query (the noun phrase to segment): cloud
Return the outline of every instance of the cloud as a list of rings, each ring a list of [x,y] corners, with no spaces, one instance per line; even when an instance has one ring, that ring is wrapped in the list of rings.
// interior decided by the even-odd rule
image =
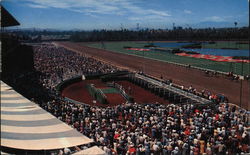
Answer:
[[[206,21],[217,22],[222,22],[226,21],[225,18],[217,16],[210,16],[212,17],[207,17],[202,21]]]
[[[184,10],[184,13],[187,14],[192,14],[192,11],[188,10]]]
[[[44,8],[57,8],[73,10],[81,10],[88,12],[102,12],[104,13],[116,11],[120,8],[117,7],[112,5],[107,1],[89,0],[24,0],[27,2],[27,6],[32,7],[36,5],[42,6]],[[78,12],[80,11],[76,11]]]
[[[123,9],[124,8],[126,10],[135,14],[142,15],[151,15],[166,16],[171,16],[168,12],[164,11],[157,10],[153,9],[147,9],[136,6],[135,4],[130,1],[122,0],[124,1],[120,1],[120,3]]]
[[[143,19],[139,17],[138,17],[129,17],[128,19],[132,21],[139,21]]]
[[[166,16],[171,16],[171,15],[167,13],[162,11],[158,11],[150,9],[148,10],[147,11],[151,14],[161,16],[168,17]]]
[[[30,7],[35,8],[47,8],[47,7],[42,5],[36,4],[26,4]]]
[[[141,16],[133,17],[129,17],[128,20],[135,21],[139,21],[137,22],[149,20],[154,21],[163,21],[164,20],[165,21],[169,19],[163,16],[153,15],[149,15],[147,16]]]
[[[86,15],[100,15],[105,14],[116,15],[120,16],[128,14],[129,16],[131,15],[158,16],[160,17],[158,18],[171,16],[168,12],[149,8],[147,9],[141,8],[143,7],[138,6],[136,2],[131,0],[23,0],[26,2],[27,6],[35,8],[56,8],[65,9],[76,12],[80,13],[84,13]]]

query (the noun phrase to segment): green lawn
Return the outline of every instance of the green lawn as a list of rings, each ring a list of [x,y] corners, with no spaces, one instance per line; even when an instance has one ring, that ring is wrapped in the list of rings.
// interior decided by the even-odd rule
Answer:
[[[143,52],[141,51],[137,51],[127,50],[122,47],[127,46],[138,48],[143,48],[146,43],[132,42],[107,42],[103,44],[105,44],[105,48],[108,50],[121,53],[134,55],[143,57],[144,56],[148,58],[155,59],[162,61],[178,63],[183,64],[189,64],[193,66],[220,71],[225,72],[233,71],[235,73],[240,75],[241,73],[241,63],[240,63],[218,62],[204,59],[190,58],[191,57],[178,56],[170,53],[159,51],[147,51]],[[245,63],[243,65],[243,75],[249,75],[249,71],[250,71],[249,67],[250,65]],[[101,44],[102,43],[94,43],[92,44],[88,44],[87,46],[98,48],[103,48]]]

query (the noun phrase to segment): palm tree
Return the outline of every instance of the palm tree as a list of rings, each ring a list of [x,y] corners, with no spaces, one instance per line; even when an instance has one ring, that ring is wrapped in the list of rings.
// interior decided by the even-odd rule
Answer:
[[[238,23],[236,22],[234,22],[235,28],[235,34],[236,32],[236,27]],[[236,36],[237,36],[237,35],[236,34]]]
[[[234,22],[235,27],[235,29],[238,23],[236,22]]]

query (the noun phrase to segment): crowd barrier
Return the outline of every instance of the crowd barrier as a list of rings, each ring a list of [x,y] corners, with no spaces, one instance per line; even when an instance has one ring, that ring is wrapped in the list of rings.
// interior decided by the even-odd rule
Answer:
[[[63,89],[72,84],[76,82],[78,82],[82,81],[82,76],[80,75],[75,77],[74,77],[63,81],[56,86],[56,90],[59,95]]]
[[[124,90],[123,88],[122,90],[122,86],[117,83],[113,83],[112,85],[112,83],[108,83],[109,88],[110,87],[113,87],[117,89],[117,91],[118,89],[120,93],[128,102],[133,103],[134,102],[134,98],[128,95]]]
[[[118,72],[103,74],[92,74],[84,75],[86,79],[89,80],[94,79],[101,78],[101,79],[110,77],[114,78],[116,76],[121,75],[125,75],[129,73],[128,71],[118,71]],[[58,94],[59,93],[60,94],[63,89],[73,83],[77,82],[82,81],[82,77],[83,75],[79,75],[74,77],[63,81],[56,86],[56,90]]]
[[[87,86],[86,84],[86,88],[92,97],[98,101],[103,104],[107,104],[108,102],[107,103],[107,98],[103,92],[102,93],[101,89],[94,88],[96,87],[92,84],[88,84]]]
[[[162,82],[152,78],[149,78],[149,77],[138,74],[134,74],[136,75],[132,75],[131,78],[135,77],[136,78],[146,81],[154,85],[154,86],[158,86],[159,88],[163,88],[167,90],[176,94],[178,94],[182,96],[184,96],[193,100],[197,102],[198,103],[206,104],[210,104],[212,102],[206,99],[193,94],[177,88],[173,87]]]

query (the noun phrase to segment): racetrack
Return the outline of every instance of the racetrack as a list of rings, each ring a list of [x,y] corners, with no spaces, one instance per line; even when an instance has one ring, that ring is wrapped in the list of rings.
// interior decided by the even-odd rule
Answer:
[[[196,69],[188,68],[155,60],[129,55],[98,49],[85,46],[79,43],[63,42],[57,42],[58,45],[81,54],[85,54],[93,57],[102,61],[104,61],[113,65],[125,68],[134,71],[144,70],[145,73],[158,78],[162,75],[164,79],[172,79],[174,83],[188,87],[191,85],[199,91],[204,90],[210,91],[212,93],[223,94],[229,98],[229,102],[234,103],[240,106],[240,82],[232,81],[224,77],[220,76],[214,77],[206,76],[204,72]],[[249,87],[249,82],[244,79],[242,90],[242,106],[245,108],[250,109],[249,105],[250,103],[249,92],[250,94]]]
[[[127,54],[132,55],[139,56],[151,59],[155,59],[160,61],[176,63],[185,65],[189,64],[193,66],[192,67],[196,68],[196,67],[204,69],[208,69],[217,71],[222,72],[229,72],[231,71],[238,75],[249,75],[250,73],[250,67],[249,63],[243,63],[243,64],[235,62],[226,62],[226,61],[221,59],[223,57],[216,57],[220,59],[217,59],[212,56],[208,56],[209,54],[210,53],[221,55],[225,54],[226,55],[236,54],[241,55],[249,54],[249,50],[239,51],[230,51],[224,49],[220,49],[219,51],[216,51],[216,49],[193,49],[190,51],[196,51],[196,50],[202,54],[206,54],[207,56],[202,56],[203,58],[190,57],[184,56],[180,56],[176,54],[174,54],[168,51],[157,50],[151,49],[146,49],[147,51],[140,51],[140,49],[145,49],[145,47],[143,47],[149,44],[145,42],[139,42],[135,41],[133,42],[105,42],[105,44],[97,43],[98,42],[90,43],[81,43],[84,45],[95,48],[104,49],[115,52]],[[162,47],[166,46],[167,49],[170,45],[170,47],[174,48],[178,48],[181,46],[176,43],[165,45],[168,43],[162,45],[155,41],[154,45]],[[130,50],[123,47],[134,47]],[[230,59],[232,58],[227,57],[228,61],[234,61]],[[208,58],[210,57],[212,59],[204,59],[204,58]],[[188,51],[191,49],[185,49]],[[197,55],[191,55],[194,56],[199,56]],[[213,61],[215,60],[220,60],[218,61]],[[210,52],[206,52],[206,51],[210,51]],[[243,68],[243,73],[242,71]]]

